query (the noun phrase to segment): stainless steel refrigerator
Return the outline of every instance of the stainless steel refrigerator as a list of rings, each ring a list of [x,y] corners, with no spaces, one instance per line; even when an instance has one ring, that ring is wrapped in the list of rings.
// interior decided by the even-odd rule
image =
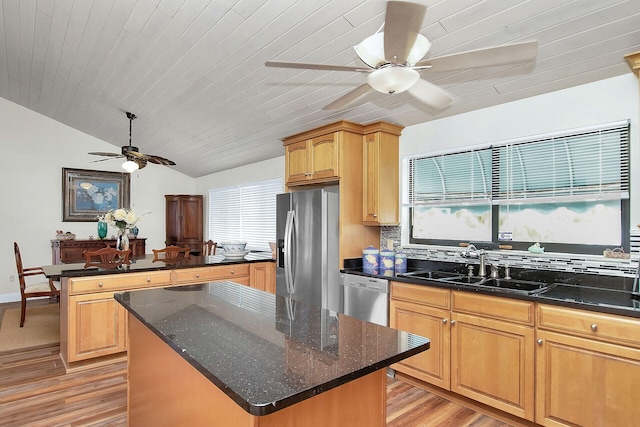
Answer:
[[[277,195],[277,225],[276,229],[277,245],[276,292],[281,295],[334,311],[340,311],[340,288],[338,228],[339,224],[339,190],[336,185],[327,188],[301,191]]]

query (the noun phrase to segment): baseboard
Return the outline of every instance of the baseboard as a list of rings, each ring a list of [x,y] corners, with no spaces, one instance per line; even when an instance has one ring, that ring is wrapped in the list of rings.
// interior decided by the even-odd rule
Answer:
[[[20,293],[10,293],[6,294],[0,294],[0,303],[15,302],[19,302],[21,301],[21,297]]]

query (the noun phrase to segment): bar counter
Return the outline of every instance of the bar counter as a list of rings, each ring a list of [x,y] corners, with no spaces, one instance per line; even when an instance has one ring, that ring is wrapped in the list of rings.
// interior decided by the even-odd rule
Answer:
[[[114,297],[129,313],[129,425],[235,425],[250,419],[258,425],[385,425],[386,409],[386,366],[429,349],[430,343],[426,338],[374,324],[277,295],[270,294],[228,281],[119,293]],[[207,406],[193,410],[195,402]]]

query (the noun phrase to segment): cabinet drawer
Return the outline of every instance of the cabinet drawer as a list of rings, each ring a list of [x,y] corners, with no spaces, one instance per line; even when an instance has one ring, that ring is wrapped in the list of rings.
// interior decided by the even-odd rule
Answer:
[[[213,281],[221,279],[231,279],[237,277],[249,277],[249,266],[248,262],[243,264],[237,264],[218,266],[213,267],[195,268],[179,269],[174,271],[175,283],[179,284],[188,283]]]
[[[90,277],[69,279],[69,290],[70,294],[77,294],[93,292],[101,292],[115,290],[129,290],[147,287],[160,286],[167,286],[171,285],[171,271],[155,271],[157,272],[136,273],[120,274],[116,275],[94,276]]]
[[[640,348],[640,320],[627,317],[547,305],[538,304],[538,328],[544,329],[621,344]]]
[[[408,284],[399,282],[391,282],[391,298],[398,300],[402,300],[435,307],[449,309],[450,307],[450,292],[449,290],[426,286]]]
[[[478,315],[495,319],[521,323],[529,325],[534,325],[535,312],[534,308],[535,304],[531,302],[491,296],[475,294],[464,292],[452,291],[452,311],[461,312]]]

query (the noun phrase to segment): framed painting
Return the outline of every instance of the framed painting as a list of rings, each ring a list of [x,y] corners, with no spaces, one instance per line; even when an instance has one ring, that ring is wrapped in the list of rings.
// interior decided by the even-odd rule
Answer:
[[[113,209],[130,208],[130,175],[126,173],[63,168],[63,222],[88,222],[97,221],[97,217]]]

